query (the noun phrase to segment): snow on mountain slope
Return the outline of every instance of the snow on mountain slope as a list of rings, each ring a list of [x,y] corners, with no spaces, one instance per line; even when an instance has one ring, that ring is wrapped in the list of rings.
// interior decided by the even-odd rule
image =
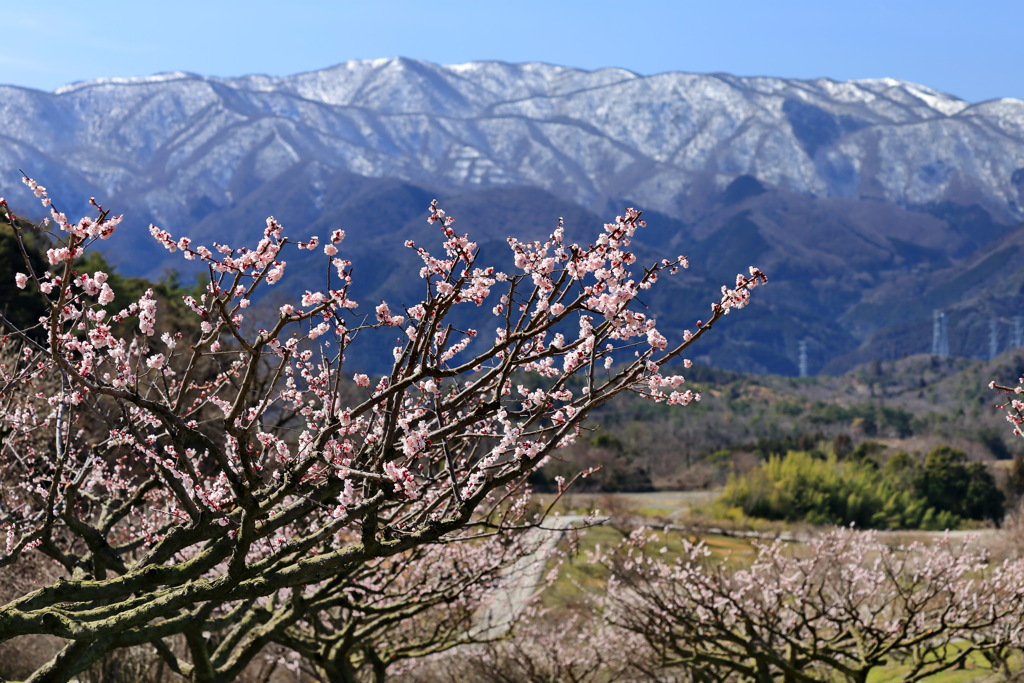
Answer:
[[[204,196],[218,206],[228,205],[255,183],[307,163],[319,163],[326,173],[342,171],[373,177],[391,177],[448,188],[529,184],[592,207],[621,196],[678,216],[701,188],[723,188],[738,175],[749,174],[774,187],[821,196],[874,197],[907,205],[942,201],[977,202],[1003,218],[1021,218],[1019,187],[1013,173],[1024,166],[1024,102],[1004,100],[974,105],[925,87],[888,79],[842,82],[667,73],[644,77],[621,69],[586,71],[544,64],[475,63],[445,66],[397,58],[345,63],[319,71],[280,78],[260,76],[220,79],[177,73],[130,79],[108,79],[65,86],[52,94],[11,87],[0,88],[0,190],[11,195],[19,167],[36,174],[54,164],[67,166],[65,182],[105,196],[142,196],[160,221],[182,221],[186,206]]]
[[[668,312],[667,326],[687,327],[701,312],[679,302],[696,302],[751,262],[769,268],[773,281],[745,326],[725,326],[707,361],[727,368],[795,373],[798,344],[810,339],[811,370],[873,357],[872,334],[896,340],[898,353],[928,350],[924,330],[933,308],[961,305],[958,291],[937,286],[927,274],[961,267],[981,248],[992,250],[1024,217],[1024,101],[1005,99],[973,104],[923,86],[884,78],[846,82],[678,73],[643,76],[621,69],[581,70],[545,64],[473,63],[447,66],[397,58],[352,62],[289,77],[249,76],[221,79],[181,73],[70,84],[52,93],[0,86],[0,195],[30,218],[39,207],[19,182],[21,168],[50,188],[62,211],[85,212],[90,195],[127,216],[119,254],[109,254],[122,272],[156,277],[175,260],[153,245],[144,226],[150,222],[202,242],[243,243],[271,212],[299,232],[351,227],[346,246],[362,266],[360,281],[368,298],[402,298],[404,265],[379,240],[425,228],[421,211],[433,195],[467,209],[474,234],[502,249],[504,232],[527,230],[539,234],[559,214],[574,231],[631,203],[648,211],[653,231],[640,239],[645,258],[687,252],[693,265],[679,289],[650,306]],[[922,304],[912,312],[900,303],[904,278],[923,283]],[[988,273],[984,291],[998,291],[997,273]]]

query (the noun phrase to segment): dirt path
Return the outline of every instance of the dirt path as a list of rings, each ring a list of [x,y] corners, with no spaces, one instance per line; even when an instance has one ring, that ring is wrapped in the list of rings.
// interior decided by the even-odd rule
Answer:
[[[542,527],[530,530],[524,540],[524,544],[538,543],[536,548],[531,554],[521,558],[504,572],[505,578],[501,586],[493,591],[493,597],[486,607],[477,614],[472,634],[475,638],[488,639],[499,637],[507,632],[542,586],[547,565],[565,534],[570,530],[603,522],[603,519],[593,520],[576,514],[546,518]]]

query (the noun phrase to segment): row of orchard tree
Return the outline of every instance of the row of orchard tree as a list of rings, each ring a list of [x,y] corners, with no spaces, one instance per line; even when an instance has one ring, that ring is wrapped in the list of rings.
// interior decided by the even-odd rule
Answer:
[[[295,240],[272,218],[254,245],[201,245],[151,226],[152,236],[165,248],[208,267],[208,283],[198,292],[133,290],[88,259],[96,241],[115,238],[120,219],[95,203],[96,214],[74,222],[57,209],[43,186],[25,179],[50,212],[49,224],[28,227],[0,199],[13,235],[4,245],[20,264],[6,288],[0,368],[0,521],[6,541],[0,557],[8,600],[0,609],[0,641],[12,647],[44,637],[60,646],[27,680],[66,681],[86,675],[122,653],[146,650],[167,675],[194,681],[236,680],[271,658],[298,666],[322,681],[380,680],[409,660],[421,662],[470,642],[482,672],[510,657],[560,680],[647,675],[663,667],[685,669],[698,679],[812,680],[826,669],[859,681],[889,656],[920,657],[919,674],[982,652],[998,664],[1020,641],[1021,564],[990,565],[983,556],[948,543],[894,552],[870,537],[842,534],[825,537],[808,558],[765,547],[751,570],[733,571],[709,563],[698,545],[674,562],[644,552],[645,536],[592,558],[611,572],[608,593],[579,624],[589,646],[572,648],[539,617],[509,630],[479,621],[508,568],[532,554],[543,515],[533,514],[525,482],[559,448],[574,442],[588,413],[625,391],[680,407],[699,399],[669,367],[687,366],[686,352],[728,312],[745,306],[765,276],[754,267],[725,287],[693,330],[668,334],[642,303],[644,292],[687,265],[682,256],[641,267],[629,245],[643,221],[633,209],[605,226],[589,245],[567,244],[560,224],[544,242],[509,241],[516,269],[506,274],[478,262],[480,251],[435,204],[428,215],[440,232],[440,251],[406,242],[421,257],[422,301],[405,305],[353,301],[342,231]],[[292,249],[322,250],[328,274],[321,289],[279,306],[267,323],[248,319],[263,295],[286,275]],[[394,348],[390,372],[373,379],[352,369],[353,347],[365,341]],[[487,325],[461,330],[447,320],[460,307],[478,308]],[[529,655],[538,641],[546,655]]]

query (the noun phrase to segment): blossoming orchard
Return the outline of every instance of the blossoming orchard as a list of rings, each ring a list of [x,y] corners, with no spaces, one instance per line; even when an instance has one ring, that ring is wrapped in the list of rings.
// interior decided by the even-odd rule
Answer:
[[[960,667],[972,659],[984,661],[991,673],[1013,676],[1014,653],[1024,642],[1024,560],[991,561],[989,553],[946,535],[931,544],[917,542],[897,549],[881,540],[874,532],[834,529],[794,549],[779,541],[758,546],[751,566],[728,572],[710,563],[707,545],[687,543],[674,563],[660,558],[656,548],[663,542],[648,531],[636,530],[626,543],[596,558],[609,567],[612,577],[601,603],[608,623],[643,640],[637,651],[647,648],[643,671],[685,669],[692,680],[807,681],[845,681],[863,683],[885,666],[902,663],[898,681],[917,681]],[[654,552],[643,552],[652,543]]]
[[[641,292],[688,265],[682,256],[639,268],[629,243],[644,223],[632,208],[604,228],[589,246],[567,244],[560,224],[545,242],[509,241],[516,269],[508,274],[478,263],[479,249],[434,202],[428,218],[440,230],[441,251],[406,242],[421,257],[425,296],[421,302],[356,302],[351,296],[352,266],[344,257],[344,231],[296,241],[271,217],[255,245],[202,245],[152,226],[152,237],[168,250],[209,267],[206,292],[183,301],[197,322],[193,337],[163,324],[160,300],[151,289],[135,300],[118,301],[107,272],[79,272],[78,265],[98,240],[115,239],[119,220],[93,200],[96,215],[74,222],[54,207],[44,187],[25,178],[51,215],[41,228],[26,227],[1,200],[25,262],[12,284],[37,296],[45,313],[34,327],[3,321],[0,525],[6,538],[0,566],[38,568],[42,578],[0,608],[0,641],[42,634],[62,640],[58,653],[33,674],[31,681],[67,681],[114,651],[144,644],[154,649],[168,670],[193,681],[229,681],[268,651],[303,660],[325,680],[352,680],[366,670],[379,677],[390,662],[436,651],[473,638],[472,615],[504,567],[530,550],[517,533],[540,522],[527,511],[526,479],[557,449],[575,440],[588,413],[624,391],[681,406],[699,399],[668,366],[687,365],[684,355],[724,315],[749,303],[751,290],[767,278],[753,266],[711,304],[707,319],[673,340],[637,300]],[[320,250],[331,269],[323,288],[277,308],[263,330],[246,319],[266,291],[287,276],[291,249]],[[366,335],[394,349],[388,373],[371,379],[349,347]],[[485,329],[460,329],[449,321],[455,307],[479,307],[492,321]],[[26,246],[33,228],[49,235],[48,267],[34,267]]]

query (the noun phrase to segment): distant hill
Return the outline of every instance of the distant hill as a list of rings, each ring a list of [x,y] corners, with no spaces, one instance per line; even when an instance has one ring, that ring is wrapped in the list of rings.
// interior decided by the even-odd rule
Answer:
[[[989,320],[997,320],[998,351],[1006,348],[1021,300],[1024,273],[1017,267],[1024,231],[1024,101],[1006,99],[974,104],[920,85],[888,79],[844,82],[676,73],[642,76],[620,69],[586,71],[543,64],[475,63],[443,66],[401,58],[353,62],[284,78],[257,76],[223,79],[181,73],[77,83],[50,93],[0,86],[0,194],[31,219],[37,207],[18,182],[21,168],[48,186],[67,213],[84,212],[90,195],[127,216],[119,252],[107,254],[125,273],[152,276],[182,264],[152,243],[145,228],[150,222],[200,242],[251,242],[270,214],[301,236],[345,228],[361,297],[399,301],[417,290],[405,276],[415,259],[399,246],[405,239],[432,240],[424,220],[427,202],[437,196],[492,259],[507,259],[506,234],[539,238],[563,215],[571,237],[584,240],[628,204],[644,209],[650,225],[637,248],[645,258],[689,254],[693,269],[647,302],[667,328],[681,330],[703,315],[717,288],[753,262],[773,280],[739,320],[730,320],[701,352],[704,363],[739,370],[796,375],[799,343],[806,341],[809,371],[839,373],[858,364],[930,351],[932,311],[947,310],[952,354],[984,358],[989,352]],[[297,291],[318,286],[325,270],[305,262],[283,286]]]
[[[988,361],[915,355],[891,362],[873,361],[835,377],[798,378],[738,373],[696,365],[687,372],[687,386],[702,393],[702,400],[681,409],[630,396],[602,407],[592,415],[590,427],[562,459],[545,469],[545,477],[575,474],[581,465],[601,463],[604,470],[583,487],[613,490],[624,488],[690,489],[723,484],[729,472],[745,470],[761,459],[795,450],[810,451],[818,455],[832,453],[838,444],[875,454],[877,463],[902,450],[920,459],[938,445],[949,445],[966,452],[973,461],[1003,460],[1006,468],[1009,458],[1024,455],[1024,440],[1013,436],[1001,406],[1008,398],[987,388],[991,380],[1014,384],[1024,373],[1024,350],[1017,350]]]

